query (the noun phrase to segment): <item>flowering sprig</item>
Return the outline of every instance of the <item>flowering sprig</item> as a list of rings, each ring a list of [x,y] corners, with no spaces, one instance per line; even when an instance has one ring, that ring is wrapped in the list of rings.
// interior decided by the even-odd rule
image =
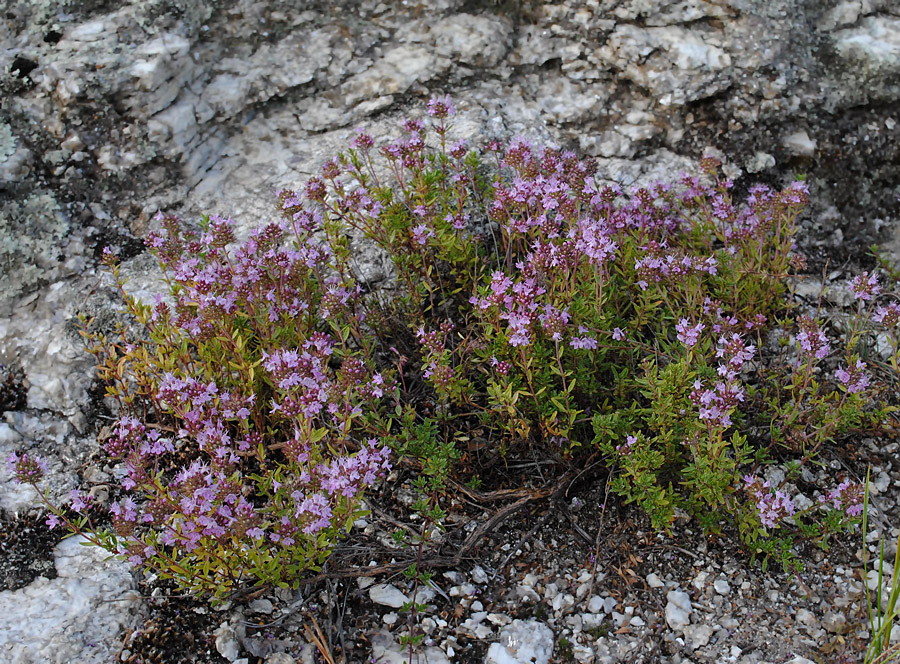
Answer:
[[[856,299],[867,302],[871,300],[881,292],[881,288],[877,274],[866,271],[854,277],[851,283],[851,291]]]
[[[865,372],[867,367],[866,363],[857,358],[854,363],[846,367],[842,365],[835,371],[835,376],[844,389],[850,394],[857,394],[861,393],[868,387],[870,382],[868,377]]]
[[[744,489],[754,503],[757,515],[762,525],[766,528],[772,529],[777,527],[780,522],[796,513],[796,508],[791,498],[784,491],[771,487],[769,481],[764,481],[755,476],[746,475],[744,479]]]

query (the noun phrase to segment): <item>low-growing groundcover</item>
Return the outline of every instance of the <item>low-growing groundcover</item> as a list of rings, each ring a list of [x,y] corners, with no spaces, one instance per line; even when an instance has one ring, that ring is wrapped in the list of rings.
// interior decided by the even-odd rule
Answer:
[[[408,120],[399,139],[381,143],[362,133],[301,190],[278,193],[279,218],[237,241],[231,221],[210,215],[193,231],[167,216],[146,243],[158,259],[170,289],[150,304],[131,298],[111,251],[105,257],[135,324],[101,332],[84,320],[84,336],[120,417],[101,444],[119,480],[108,507],[76,491],[64,506],[49,505],[51,526],[59,523],[187,590],[218,599],[251,586],[293,586],[320,569],[352,522],[365,515],[364,493],[395,467],[415,469],[422,532],[397,538],[417,546],[420,560],[445,516],[454,487],[490,482],[490,471],[478,465],[481,449],[507,460],[525,457],[550,461],[560,474],[602,461],[611,493],[645,510],[657,530],[668,530],[678,513],[688,512],[707,532],[736,531],[749,557],[799,570],[798,543],[811,541],[826,547],[833,534],[850,531],[862,511],[863,486],[838,471],[810,504],[796,504],[786,488],[831,445],[896,419],[888,388],[896,376],[898,307],[892,274],[862,273],[851,282],[855,311],[830,322],[793,301],[790,284],[806,263],[795,247],[795,227],[809,193],[801,181],[778,191],[755,185],[739,204],[711,158],[703,160],[703,173],[627,192],[600,184],[595,164],[558,149],[536,147],[521,139],[478,148],[452,140],[450,100],[430,101],[426,120]],[[394,266],[390,286],[371,291],[360,281],[351,246],[361,236],[378,245]],[[18,480],[40,486],[42,461],[24,454],[9,459]],[[789,468],[780,486],[764,481],[764,468],[775,461]]]

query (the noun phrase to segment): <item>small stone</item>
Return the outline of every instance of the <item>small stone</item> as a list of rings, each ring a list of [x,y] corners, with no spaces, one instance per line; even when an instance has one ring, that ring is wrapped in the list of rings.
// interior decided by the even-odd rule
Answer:
[[[605,597],[603,604],[603,609],[604,613],[609,614],[614,610],[618,603],[616,599],[612,597]]]
[[[868,570],[866,580],[866,585],[869,590],[874,591],[878,588],[879,582],[879,574],[878,570]],[[882,581],[885,579],[882,575]]]
[[[261,614],[271,614],[274,609],[273,603],[267,599],[262,598],[260,599],[255,599],[249,603],[248,607],[251,612]]]
[[[818,620],[814,614],[808,610],[802,608],[797,610],[796,615],[796,621],[799,623],[811,628],[815,628],[818,627]]]
[[[536,591],[532,588],[524,585],[517,585],[515,591],[517,597],[522,601],[536,603],[540,601],[540,597]]]
[[[594,661],[595,655],[593,649],[587,646],[576,644],[572,650],[572,655],[579,664],[590,664]]]
[[[475,595],[476,589],[474,585],[468,583],[464,583],[450,588],[449,593],[450,597],[469,597]]]
[[[718,594],[723,595],[727,595],[731,592],[731,588],[729,583],[723,578],[718,578],[714,583],[714,589]]]
[[[692,607],[689,595],[685,592],[676,590],[672,590],[667,593],[667,604],[665,610],[665,615],[666,621],[670,628],[676,631],[683,630],[686,626],[690,624],[690,615]]]
[[[599,613],[603,610],[604,604],[604,600],[601,596],[593,595],[588,604],[588,611],[591,613]]]
[[[844,614],[836,612],[830,612],[822,618],[822,625],[827,632],[834,633],[841,633],[847,625],[847,619]]]
[[[553,600],[552,605],[553,610],[557,612],[561,611],[565,611],[575,605],[575,599],[572,595],[559,593]]]
[[[817,146],[817,142],[809,137],[806,131],[800,130],[789,135],[783,138],[782,144],[788,152],[798,156],[804,156],[809,157],[814,156]]]
[[[239,656],[240,648],[234,628],[226,621],[222,623],[214,633],[215,639],[215,646],[220,655],[230,662],[234,662]]]
[[[693,580],[692,585],[699,591],[703,591],[707,580],[709,576],[709,572],[699,572]]]
[[[434,590],[427,586],[420,586],[417,590],[414,599],[410,600],[418,604],[428,604],[433,600],[436,594]]]
[[[270,653],[264,661],[264,664],[296,664],[296,660],[290,655],[284,652]]]
[[[406,595],[399,590],[394,585],[380,583],[373,586],[369,589],[369,597],[374,603],[395,608],[400,608],[409,601]]]
[[[384,615],[382,619],[385,624],[390,626],[395,624],[399,618],[398,614],[394,612],[391,612]]]
[[[458,585],[465,581],[463,574],[457,571],[448,571],[443,573],[444,578],[448,579],[452,583]]]
[[[754,154],[752,158],[745,163],[746,170],[752,174],[758,173],[775,166],[776,162],[775,158],[770,154],[759,151]]]
[[[665,585],[656,573],[651,573],[646,576],[646,582],[650,588],[661,588]]]
[[[492,643],[484,660],[485,664],[542,664],[548,664],[555,645],[555,638],[552,630],[545,624],[536,620],[521,621],[517,619],[502,631],[498,642]]]
[[[689,625],[684,628],[684,634],[688,647],[695,650],[708,644],[714,631],[712,625],[702,624]]]
[[[488,576],[484,569],[479,566],[475,566],[472,570],[470,575],[473,582],[479,584],[484,584],[488,582]]]

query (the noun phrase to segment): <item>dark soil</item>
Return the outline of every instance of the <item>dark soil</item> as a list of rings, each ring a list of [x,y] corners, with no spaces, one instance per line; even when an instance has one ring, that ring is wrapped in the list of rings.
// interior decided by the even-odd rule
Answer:
[[[37,510],[20,515],[11,514],[0,510],[0,590],[17,590],[26,586],[40,576],[53,580],[57,575],[54,563],[53,548],[59,543],[66,533],[63,529],[50,530],[44,523],[45,515]]]

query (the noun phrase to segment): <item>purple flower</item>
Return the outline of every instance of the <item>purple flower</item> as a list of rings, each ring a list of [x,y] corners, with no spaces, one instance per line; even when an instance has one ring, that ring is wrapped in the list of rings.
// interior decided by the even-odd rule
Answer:
[[[833,508],[843,510],[847,516],[854,517],[859,516],[863,511],[864,486],[859,483],[853,483],[848,480],[844,480],[833,490],[826,495],[819,497],[819,503],[831,503]]]
[[[435,237],[435,232],[424,223],[416,226],[411,229],[413,235],[413,239],[417,244],[422,245],[427,244],[428,239]]]
[[[874,321],[886,327],[895,327],[900,321],[900,304],[893,302],[885,306],[879,306],[876,310],[873,316]]]
[[[630,456],[633,450],[633,446],[637,443],[637,437],[633,435],[629,434],[626,437],[626,442],[617,446],[616,451],[620,454],[624,456]]]
[[[851,283],[851,289],[856,299],[868,301],[874,296],[878,295],[881,291],[881,287],[878,281],[877,274],[866,271],[854,277]]]
[[[617,341],[621,341],[625,339],[626,335],[624,331],[620,327],[615,327],[612,333],[612,338]]]
[[[763,482],[757,476],[744,476],[745,490],[755,503],[756,510],[762,525],[767,528],[775,528],[785,518],[794,514],[796,509],[790,497],[780,490],[772,490],[768,481]]]
[[[449,97],[445,95],[441,97],[432,97],[427,104],[427,112],[430,116],[438,119],[442,119],[451,116],[455,114],[455,109]]]
[[[677,339],[687,347],[690,348],[697,344],[699,340],[701,331],[706,328],[701,322],[692,327],[687,318],[682,318],[676,326],[677,335]]]
[[[79,514],[90,506],[91,497],[77,490],[73,490],[69,492],[70,508]]]
[[[830,352],[830,346],[829,341],[824,332],[813,319],[804,316],[799,319],[798,323],[801,329],[797,336],[797,340],[801,349],[809,358],[820,359],[827,357]]]
[[[864,372],[867,365],[858,358],[853,366],[847,367],[841,366],[836,370],[835,375],[837,379],[846,389],[850,394],[860,393],[868,387],[870,381],[868,377]]]
[[[14,478],[17,483],[35,483],[42,479],[47,470],[47,465],[40,457],[24,453],[20,456],[13,452],[7,458],[7,467],[9,472]]]
[[[719,346],[717,347],[716,356],[725,359],[731,370],[736,371],[740,371],[744,363],[752,359],[755,352],[755,345],[745,345],[742,336],[734,332],[730,338],[722,337],[719,340]]]

